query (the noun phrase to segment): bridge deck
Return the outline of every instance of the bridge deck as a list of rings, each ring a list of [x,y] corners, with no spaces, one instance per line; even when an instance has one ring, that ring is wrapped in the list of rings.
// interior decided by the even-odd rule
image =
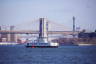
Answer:
[[[6,34],[4,33],[9,34],[39,34],[39,31],[24,31],[26,30],[20,31],[10,31],[4,30],[0,30],[0,34]],[[48,31],[48,34],[73,34],[73,31]],[[74,34],[78,34],[78,31],[77,31],[75,32],[74,33]]]

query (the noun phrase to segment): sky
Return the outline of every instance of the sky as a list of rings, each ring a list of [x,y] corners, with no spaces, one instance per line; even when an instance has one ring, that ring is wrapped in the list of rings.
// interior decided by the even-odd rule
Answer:
[[[41,18],[43,17],[48,19],[49,20],[56,22],[58,25],[58,23],[68,27],[72,29],[72,17],[75,16],[76,20],[75,19],[76,23],[76,27],[80,27],[80,29],[85,29],[89,31],[94,31],[96,28],[96,0],[0,0],[0,25],[14,25],[18,26],[18,24],[24,24],[24,26],[27,22],[32,21],[35,19]],[[22,28],[28,28],[29,26],[25,27]]]

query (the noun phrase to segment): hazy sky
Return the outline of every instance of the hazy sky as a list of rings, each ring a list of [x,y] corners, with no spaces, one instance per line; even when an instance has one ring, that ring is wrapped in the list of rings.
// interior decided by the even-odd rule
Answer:
[[[28,22],[30,20],[38,19],[40,17],[44,17],[52,21],[62,24],[64,24],[64,25],[69,27],[72,28],[72,16],[75,16],[76,18],[76,24],[77,28],[79,25],[81,28],[81,29],[94,30],[96,29],[96,0],[0,0],[0,25],[14,25],[22,23],[23,24],[24,22]]]

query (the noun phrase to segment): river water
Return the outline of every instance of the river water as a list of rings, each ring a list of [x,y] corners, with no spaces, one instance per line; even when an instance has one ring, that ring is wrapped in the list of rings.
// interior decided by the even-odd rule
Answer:
[[[0,64],[96,64],[96,46],[62,46],[58,48],[26,48],[25,46],[17,45],[11,45],[6,46],[0,46]]]

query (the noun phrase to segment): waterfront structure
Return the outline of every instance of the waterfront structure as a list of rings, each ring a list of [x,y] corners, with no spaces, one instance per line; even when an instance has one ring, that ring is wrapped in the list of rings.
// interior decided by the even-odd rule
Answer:
[[[18,36],[17,34],[11,33],[4,33],[4,32],[0,34],[0,42],[17,42]],[[14,26],[10,26],[10,30],[8,31],[14,31]],[[2,32],[2,27],[0,25],[0,29]],[[6,30],[5,29],[5,31],[6,31]]]

